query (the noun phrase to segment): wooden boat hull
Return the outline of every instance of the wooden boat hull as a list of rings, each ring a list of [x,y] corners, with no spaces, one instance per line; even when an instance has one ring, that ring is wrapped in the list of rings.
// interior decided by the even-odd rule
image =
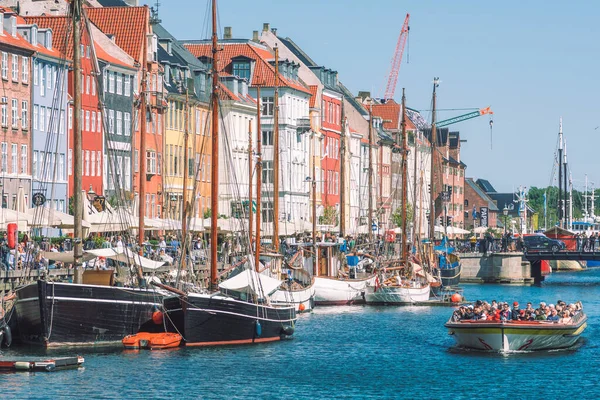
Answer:
[[[460,278],[462,270],[462,266],[459,261],[457,266],[450,268],[440,268],[440,275],[442,286],[445,288],[458,286],[460,282]]]
[[[368,285],[366,293],[366,303],[372,305],[408,305],[429,300],[430,294],[430,284],[425,285],[420,285],[412,287],[394,286],[386,286],[378,287],[374,285]]]
[[[272,305],[277,306],[294,306],[297,313],[308,312],[313,310],[315,302],[315,292],[314,283],[308,287],[298,290],[284,290],[280,289],[276,291],[270,296]]]
[[[375,275],[362,279],[340,279],[324,277],[315,277],[315,305],[336,305],[365,304],[365,295],[366,289],[369,284],[374,284],[375,280]]]
[[[295,307],[276,307],[260,304],[249,303],[221,295],[211,295],[190,293],[184,298],[177,296],[164,298],[164,309],[167,314],[168,330],[180,333],[183,337],[185,346],[210,346],[259,343],[279,340],[283,337],[292,335],[296,319]]]
[[[86,285],[52,282],[40,280],[17,290],[16,308],[19,338],[22,342],[48,347],[75,346],[118,345],[126,335],[137,333],[143,325],[151,323],[153,310],[161,306],[163,295],[155,290],[138,289],[107,286]]]
[[[510,321],[506,322],[480,321],[464,321],[454,322],[450,321],[444,325],[455,339],[458,347],[488,351],[504,352],[511,351],[532,351],[570,348],[576,343],[587,326],[587,317],[583,315],[573,324],[562,324],[546,321]]]

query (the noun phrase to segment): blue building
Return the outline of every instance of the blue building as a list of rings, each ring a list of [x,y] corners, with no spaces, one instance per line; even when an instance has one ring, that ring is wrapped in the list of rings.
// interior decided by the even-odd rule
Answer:
[[[18,25],[18,31],[37,50],[33,57],[33,85],[31,85],[32,113],[31,127],[32,131],[32,194],[41,193],[46,197],[46,206],[62,212],[68,212],[67,137],[68,129],[67,125],[68,83],[68,63],[63,54],[53,47],[53,39],[52,30],[47,28],[43,29],[34,24]]]

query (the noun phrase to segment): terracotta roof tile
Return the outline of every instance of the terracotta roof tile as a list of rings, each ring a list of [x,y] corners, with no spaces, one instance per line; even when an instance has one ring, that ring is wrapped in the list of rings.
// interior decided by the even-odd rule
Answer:
[[[310,108],[314,108],[316,103],[316,99],[317,95],[318,87],[317,85],[309,85],[309,91],[310,89],[311,96],[309,100],[309,106]]]
[[[391,121],[389,122],[384,122],[383,126],[386,129],[401,129],[401,105],[390,99],[384,104],[374,104],[372,110],[373,115],[380,117],[384,120]],[[415,126],[409,118],[406,118],[406,124],[407,130],[416,130]]]
[[[144,45],[149,24],[149,11],[147,6],[140,7],[110,7],[86,8],[86,12],[91,22],[107,35],[114,35],[116,44],[135,60],[142,63]]]
[[[249,43],[220,43],[224,49],[219,54],[219,72],[226,72],[233,58],[241,56],[249,58],[256,61],[251,86],[270,87],[275,87],[275,74],[274,67],[268,62],[274,59],[273,53],[261,47],[256,46]],[[196,57],[208,57],[212,58],[212,51],[210,42],[204,42],[200,43],[184,43],[184,47]],[[301,82],[290,79],[280,76],[280,87],[290,87],[305,93],[311,93],[309,89]]]
[[[53,33],[53,46],[57,51],[66,56],[67,59],[72,59],[73,52],[72,29],[70,24],[71,20],[66,16],[25,16],[24,19],[28,24],[35,24],[40,28],[50,28]],[[87,35],[82,35],[82,43],[88,43]]]
[[[33,46],[24,38],[19,34],[13,36],[5,30],[0,34],[0,43],[12,46],[31,51],[36,51],[37,49]]]

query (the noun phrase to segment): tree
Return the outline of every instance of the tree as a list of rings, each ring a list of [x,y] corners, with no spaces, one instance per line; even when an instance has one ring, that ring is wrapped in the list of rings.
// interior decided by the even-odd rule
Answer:
[[[392,222],[398,227],[402,227],[402,207],[398,207],[394,212],[391,217],[392,218]],[[408,203],[407,204],[406,211],[406,215],[408,222],[412,221],[413,217],[413,208],[412,204]]]
[[[338,213],[335,207],[331,206],[325,206],[324,210],[323,215],[319,217],[319,223],[324,225],[328,225],[337,226],[339,222]]]

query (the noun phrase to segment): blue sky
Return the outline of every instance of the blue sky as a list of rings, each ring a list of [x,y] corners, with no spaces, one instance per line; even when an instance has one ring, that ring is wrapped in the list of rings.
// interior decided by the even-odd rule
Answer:
[[[600,2],[519,1],[489,2],[457,1],[418,1],[378,0],[369,2],[352,0],[224,0],[219,2],[219,25],[232,27],[234,37],[251,38],[253,30],[261,30],[265,21],[278,30],[278,35],[292,38],[318,63],[338,71],[340,80],[352,91],[367,90],[382,96],[398,35],[406,14],[411,13],[410,35],[399,76],[395,97],[400,98],[402,86],[406,88],[407,103],[411,108],[430,110],[432,78],[439,75],[438,107],[442,109],[479,108],[490,105],[494,111],[493,149],[490,148],[489,118],[484,116],[452,126],[468,141],[463,144],[462,159],[467,165],[467,176],[489,179],[498,191],[509,191],[519,186],[546,186],[552,182],[553,159],[557,143],[559,117],[562,116],[574,186],[582,189],[585,173],[600,188],[600,127],[600,108],[597,98],[600,91],[600,25],[596,22],[600,11]],[[160,15],[164,26],[178,39],[208,38],[207,0],[170,0],[161,2]],[[440,111],[438,120],[460,115],[465,111]],[[430,111],[424,111],[423,115],[430,118]]]

